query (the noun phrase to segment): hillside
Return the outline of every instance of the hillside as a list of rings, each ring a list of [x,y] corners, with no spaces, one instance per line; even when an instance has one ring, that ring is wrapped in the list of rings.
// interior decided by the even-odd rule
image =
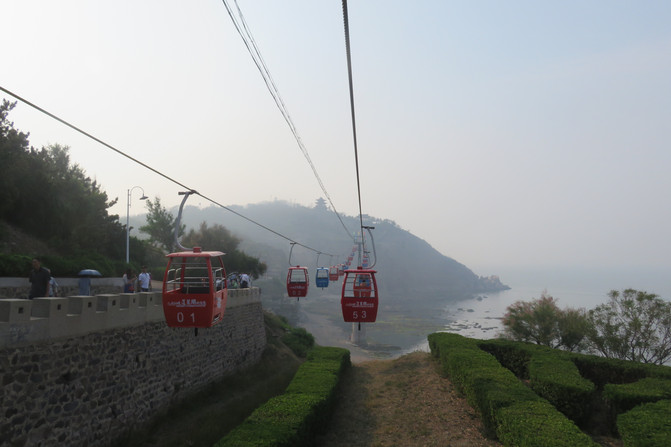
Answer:
[[[497,278],[481,277],[459,262],[438,252],[428,243],[396,225],[393,221],[364,216],[364,224],[374,226],[373,234],[377,258],[375,268],[378,272],[380,293],[390,298],[403,299],[409,294],[427,300],[443,300],[458,299],[471,294],[508,289]],[[358,233],[359,217],[342,216],[344,227],[334,213],[325,208],[311,208],[279,201],[265,203],[230,207],[235,211],[284,235],[316,249],[337,255],[333,257],[321,255],[318,263],[323,266],[343,262],[353,248],[353,239],[344,228]],[[183,216],[186,227],[193,227],[204,221],[221,224],[242,239],[241,249],[250,255],[257,256],[268,265],[268,274],[283,279],[289,262],[290,242],[234,214],[216,207],[201,209],[186,206]],[[317,254],[304,248],[296,246],[291,257],[291,264],[305,265],[312,269],[317,266]]]

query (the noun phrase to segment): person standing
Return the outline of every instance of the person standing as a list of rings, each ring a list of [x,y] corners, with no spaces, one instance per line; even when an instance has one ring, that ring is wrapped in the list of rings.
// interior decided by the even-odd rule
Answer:
[[[151,283],[151,275],[147,272],[147,268],[146,266],[142,266],[142,271],[143,272],[138,275],[138,280],[140,285],[140,289],[142,292],[146,292],[150,291]]]
[[[246,273],[242,273],[240,276],[240,288],[249,288],[251,283],[249,275]]]
[[[131,269],[127,269],[122,278],[123,282],[123,293],[134,293],[134,286],[136,279],[136,278],[133,274]]]
[[[51,276],[51,272],[48,268],[47,270],[49,271],[50,275],[49,288],[49,296],[52,297],[58,297],[59,295],[59,286],[54,276],[52,274]]]
[[[32,299],[36,297],[45,297],[49,296],[49,287],[51,276],[48,270],[41,266],[41,261],[37,258],[32,259],[32,269],[29,276],[29,281],[31,284],[29,295],[29,299]]]

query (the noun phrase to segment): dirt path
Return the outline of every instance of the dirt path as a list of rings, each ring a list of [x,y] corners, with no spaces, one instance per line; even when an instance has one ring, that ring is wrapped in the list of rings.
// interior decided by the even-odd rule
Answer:
[[[441,377],[437,364],[428,353],[417,352],[392,360],[370,361],[354,364],[345,377],[338,404],[328,433],[319,439],[318,445],[327,447],[354,446],[380,447],[385,446],[426,446],[457,447],[500,446],[501,444],[484,436],[482,423],[476,413],[456,391],[448,379]]]

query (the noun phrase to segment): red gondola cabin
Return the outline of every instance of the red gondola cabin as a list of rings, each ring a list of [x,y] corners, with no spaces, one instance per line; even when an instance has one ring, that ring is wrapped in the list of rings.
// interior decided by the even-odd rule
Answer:
[[[168,327],[208,328],[222,321],[226,305],[227,295],[226,274],[222,258],[224,253],[217,251],[202,251],[198,246],[191,251],[185,251],[168,254],[169,261],[166,270],[163,283],[163,308]]]
[[[356,269],[351,269],[345,270],[345,278],[343,282],[341,302],[343,317],[345,322],[355,322],[368,323],[375,322],[378,309],[378,290],[375,277],[376,271],[359,267]]]
[[[290,267],[287,276],[287,292],[289,297],[305,297],[307,294],[309,283],[308,270],[304,267],[297,266],[295,267]]]
[[[339,278],[338,266],[330,266],[329,271],[329,280],[332,281],[337,281]]]

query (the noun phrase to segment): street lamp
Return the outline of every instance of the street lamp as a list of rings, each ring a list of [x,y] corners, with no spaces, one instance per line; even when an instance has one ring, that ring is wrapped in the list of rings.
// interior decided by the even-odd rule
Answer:
[[[126,235],[126,264],[130,263],[129,262],[129,235],[130,237],[129,216],[130,202],[132,191],[137,188],[141,189],[142,193],[140,200],[145,200],[149,198],[144,194],[143,188],[139,186],[135,186],[128,190],[127,197],[127,212]]]

